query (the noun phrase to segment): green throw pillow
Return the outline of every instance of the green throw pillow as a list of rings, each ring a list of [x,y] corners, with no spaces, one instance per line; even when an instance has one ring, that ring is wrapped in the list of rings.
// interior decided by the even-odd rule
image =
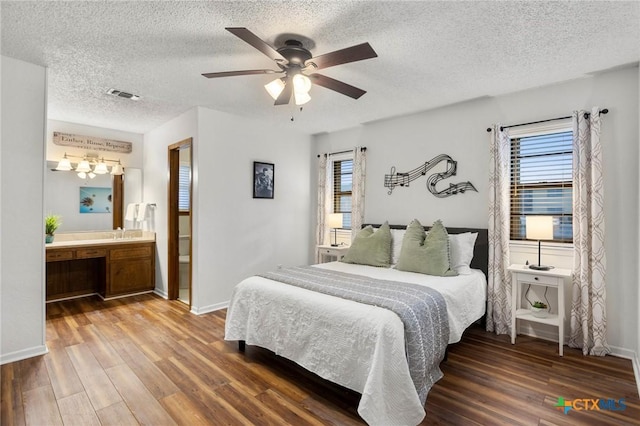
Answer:
[[[428,234],[426,235],[423,227],[418,220],[413,220],[408,226],[404,237],[399,260],[396,269],[404,271],[415,272],[431,275],[440,276],[454,276],[458,274],[450,269],[449,246],[449,241],[447,232],[441,221],[437,220],[433,225]]]
[[[359,231],[347,252],[341,261],[347,263],[358,264],[382,267],[389,267],[391,259],[391,233],[389,225],[386,221],[376,232],[372,227],[368,226]]]

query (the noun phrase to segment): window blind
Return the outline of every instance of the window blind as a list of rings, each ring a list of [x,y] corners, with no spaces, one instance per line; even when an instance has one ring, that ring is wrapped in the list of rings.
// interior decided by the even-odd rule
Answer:
[[[564,242],[572,242],[572,159],[573,155],[572,142],[572,130],[511,139],[511,183],[510,187],[511,221],[511,240],[524,240],[526,235],[525,222],[525,217],[529,215],[537,215],[552,216],[554,224],[553,241]]]
[[[179,210],[184,211],[190,210],[190,189],[191,171],[190,166],[186,165],[180,165],[179,168],[178,198],[178,206]]]
[[[352,194],[353,170],[353,162],[352,158],[347,160],[335,161],[333,163],[333,199],[334,213],[343,213],[343,229],[351,229]]]

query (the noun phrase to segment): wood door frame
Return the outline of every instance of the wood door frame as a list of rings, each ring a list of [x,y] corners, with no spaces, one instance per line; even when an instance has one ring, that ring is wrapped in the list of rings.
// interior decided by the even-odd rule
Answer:
[[[179,176],[179,151],[188,147],[191,148],[190,155],[190,162],[192,165],[193,159],[193,138],[188,138],[168,146],[168,166],[169,170],[168,193],[168,287],[167,292],[169,300],[176,300],[179,296],[179,219],[180,215],[178,202]],[[189,242],[189,306],[191,306],[191,295],[192,291],[191,286],[192,246],[190,237]],[[193,233],[192,224],[193,209],[190,204],[189,228],[191,234]],[[192,180],[190,183],[190,203],[192,199]]]
[[[113,208],[112,206],[113,213],[112,215],[113,219],[112,224],[114,229],[120,228],[124,229],[124,219],[123,221],[124,213],[124,182],[123,175],[112,175],[112,200]]]

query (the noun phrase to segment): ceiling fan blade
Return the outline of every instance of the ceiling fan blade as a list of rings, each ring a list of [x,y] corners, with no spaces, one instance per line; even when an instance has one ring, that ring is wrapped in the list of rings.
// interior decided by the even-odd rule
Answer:
[[[378,56],[368,42],[318,56],[310,59],[305,62],[305,66],[315,66],[315,69],[322,69],[337,65],[373,58]]]
[[[267,69],[262,69],[260,70],[253,70],[231,71],[223,72],[203,73],[202,76],[209,78],[225,77],[232,76],[250,75],[259,74],[269,74],[280,73],[285,72],[280,70],[278,71]]]
[[[366,91],[350,85],[335,79],[323,75],[317,74],[310,74],[309,77],[313,83],[318,85],[324,87],[355,99],[359,98],[366,93]]]
[[[246,28],[242,27],[227,27],[225,29],[235,35],[261,52],[273,60],[280,63],[288,63],[287,59],[280,54],[272,47]]]
[[[287,77],[285,80],[285,85],[282,91],[276,100],[274,105],[287,105],[290,101],[293,90],[293,85],[291,77]]]

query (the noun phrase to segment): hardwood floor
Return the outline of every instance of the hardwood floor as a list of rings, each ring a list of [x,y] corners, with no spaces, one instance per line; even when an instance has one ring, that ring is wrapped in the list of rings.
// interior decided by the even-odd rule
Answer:
[[[1,366],[1,425],[205,425],[282,425],[363,425],[356,411],[359,394],[325,381],[264,349],[248,346],[245,354],[239,353],[236,344],[223,341],[225,310],[201,316],[191,315],[181,302],[169,302],[154,295],[143,295],[104,302],[94,297],[47,304],[47,355]],[[616,425],[640,424],[640,403],[630,361],[613,357],[583,357],[579,351],[565,347],[565,357],[557,357],[557,344],[520,336],[516,345],[511,345],[507,336],[496,336],[473,326],[458,344],[451,346],[448,359],[442,366],[444,377],[431,390],[426,404],[427,417],[422,424]],[[587,399],[624,400],[624,410],[570,410],[566,415],[556,407],[559,396],[569,400]]]

